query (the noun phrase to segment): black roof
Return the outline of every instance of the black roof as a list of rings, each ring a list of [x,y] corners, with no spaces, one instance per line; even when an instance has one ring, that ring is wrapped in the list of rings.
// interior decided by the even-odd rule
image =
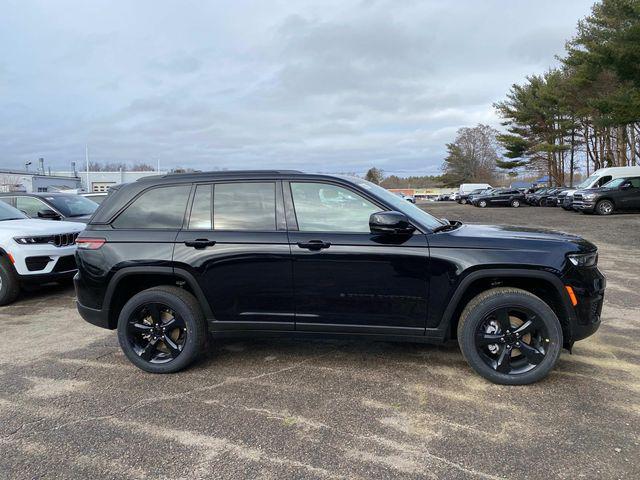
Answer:
[[[136,180],[136,182],[156,182],[162,179],[185,181],[192,180],[200,180],[231,177],[236,177],[259,178],[264,176],[283,175],[303,175],[303,172],[296,170],[226,170],[224,171],[192,172],[182,173],[170,173],[163,175],[156,175],[143,177]]]

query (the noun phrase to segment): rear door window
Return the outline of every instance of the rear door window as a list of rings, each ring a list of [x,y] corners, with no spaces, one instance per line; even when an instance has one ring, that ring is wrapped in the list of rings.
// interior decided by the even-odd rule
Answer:
[[[180,185],[154,188],[146,191],[136,198],[113,222],[113,227],[121,229],[180,229],[183,222],[191,185]]]
[[[276,231],[276,193],[275,182],[247,182],[245,183],[222,183],[214,185],[213,218],[214,230],[247,231]]]
[[[18,196],[16,199],[16,208],[24,213],[28,216],[32,218],[37,218],[39,211],[47,209],[48,210],[52,210],[52,208],[38,198],[25,196]]]

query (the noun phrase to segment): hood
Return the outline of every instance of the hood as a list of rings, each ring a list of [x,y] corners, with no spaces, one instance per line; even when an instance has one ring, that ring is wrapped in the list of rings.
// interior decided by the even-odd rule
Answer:
[[[84,229],[85,225],[81,223],[62,221],[58,221],[34,219],[19,219],[17,220],[10,220],[0,221],[0,232],[9,233],[13,236],[21,235],[26,236],[49,235],[65,233],[80,232]]]
[[[492,245],[499,249],[506,249],[523,248],[541,250],[557,247],[567,251],[584,252],[593,251],[597,249],[595,245],[579,236],[562,232],[550,230],[517,226],[493,225],[474,225],[464,224],[460,228],[448,232],[452,238],[462,245],[471,247],[477,245],[486,248],[486,239],[493,239]]]

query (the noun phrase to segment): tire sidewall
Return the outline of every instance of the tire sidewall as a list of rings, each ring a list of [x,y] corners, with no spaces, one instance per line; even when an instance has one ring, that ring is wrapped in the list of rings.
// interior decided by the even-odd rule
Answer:
[[[14,301],[18,295],[20,289],[17,275],[11,263],[4,256],[0,258],[0,278],[1,282],[0,287],[0,305],[5,305]]]
[[[520,202],[517,200],[512,200],[511,203],[511,207],[516,208],[520,207]]]
[[[168,292],[153,290],[139,293],[130,299],[121,310],[117,324],[118,340],[124,353],[131,362],[139,368],[150,373],[174,373],[188,366],[199,354],[200,344],[197,334],[198,329],[196,324],[198,320],[186,303],[179,297]],[[184,321],[186,326],[187,338],[182,351],[177,358],[169,362],[161,364],[153,364],[142,359],[136,354],[127,337],[127,325],[130,317],[141,305],[158,302],[165,305],[180,315]]]
[[[558,318],[548,305],[538,298],[524,294],[511,293],[507,294],[498,294],[483,301],[471,310],[459,335],[458,340],[464,356],[472,368],[483,377],[495,383],[511,385],[522,385],[536,382],[547,376],[555,365],[560,355],[563,340],[561,327]],[[475,333],[478,326],[491,311],[503,307],[525,307],[535,312],[543,321],[549,335],[549,341],[544,360],[534,368],[526,373],[509,375],[497,372],[484,362],[477,350],[475,343]]]

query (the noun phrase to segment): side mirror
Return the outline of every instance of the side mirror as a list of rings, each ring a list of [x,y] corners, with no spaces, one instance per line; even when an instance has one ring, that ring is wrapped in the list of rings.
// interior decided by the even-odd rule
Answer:
[[[38,218],[50,220],[60,220],[61,216],[57,213],[54,211],[50,209],[42,209],[37,212],[37,214]]]
[[[402,213],[395,211],[384,211],[375,213],[370,216],[369,223],[371,233],[399,235],[407,235],[415,232],[415,227],[410,222],[407,216]]]
[[[621,190],[626,190],[631,188],[632,187],[631,183],[623,183],[620,187]]]

